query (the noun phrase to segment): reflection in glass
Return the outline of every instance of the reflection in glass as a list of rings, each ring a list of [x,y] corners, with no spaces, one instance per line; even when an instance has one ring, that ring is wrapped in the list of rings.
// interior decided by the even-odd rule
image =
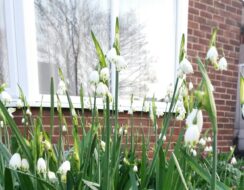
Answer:
[[[53,1],[45,0],[35,0],[35,1],[37,36],[38,56],[39,80],[40,92],[45,94],[49,93],[49,85],[50,77],[53,76],[56,83],[58,82],[58,68],[61,68],[66,78],[69,82],[69,89],[72,95],[78,95],[79,93],[80,84],[82,84],[86,90],[89,90],[88,77],[91,70],[94,69],[98,62],[93,42],[90,34],[92,29],[106,53],[109,48],[109,36],[110,32],[109,23],[109,0],[95,0],[91,1],[87,0],[57,0]]]

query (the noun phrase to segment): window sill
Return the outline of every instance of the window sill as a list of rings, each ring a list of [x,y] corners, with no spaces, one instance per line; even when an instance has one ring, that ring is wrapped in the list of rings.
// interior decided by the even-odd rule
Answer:
[[[28,103],[30,107],[40,107],[42,104],[42,107],[49,108],[51,107],[50,102],[50,95],[45,95],[41,96],[41,94],[38,98],[29,100]],[[133,103],[133,111],[136,112],[149,112],[150,104],[151,106],[151,101],[146,101],[145,104],[145,109],[143,109],[143,101],[141,100],[134,100]],[[131,109],[131,105],[130,100],[126,99],[120,99],[118,108],[119,112],[125,112],[130,110]],[[162,116],[164,112],[167,112],[167,107],[169,107],[166,102],[155,102],[157,109],[157,113]],[[71,96],[71,100],[73,104],[74,108],[80,109],[81,107],[80,101],[80,97],[78,96]],[[93,98],[84,97],[84,108],[87,109],[91,109],[91,108],[93,104]],[[59,96],[62,108],[69,108],[69,104],[66,96]],[[103,99],[101,98],[97,98],[96,101],[97,108],[101,111],[104,107]],[[7,107],[17,107],[17,99],[13,99],[12,103],[7,104]],[[55,97],[54,106],[57,107],[57,100]],[[112,109],[112,105],[110,105],[110,109]]]

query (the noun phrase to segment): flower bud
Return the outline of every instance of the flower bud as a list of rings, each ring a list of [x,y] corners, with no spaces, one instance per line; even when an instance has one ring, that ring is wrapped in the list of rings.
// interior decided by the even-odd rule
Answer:
[[[29,164],[27,160],[28,159],[22,159],[21,162],[21,170],[26,172],[27,171],[29,170]]]
[[[138,169],[137,165],[134,165],[133,170],[133,172],[138,172]]]
[[[234,157],[233,156],[230,163],[233,165],[235,165],[237,162],[236,158]]]
[[[46,173],[47,168],[46,163],[46,162],[43,158],[39,158],[37,162],[37,172],[38,174],[42,174]]]
[[[107,144],[103,141],[102,140],[100,144],[103,151],[105,151],[106,145]]]

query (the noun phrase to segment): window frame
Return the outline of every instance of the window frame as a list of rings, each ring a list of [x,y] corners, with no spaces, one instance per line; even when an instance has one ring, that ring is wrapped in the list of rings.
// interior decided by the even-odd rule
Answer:
[[[50,107],[50,95],[41,95],[39,91],[37,54],[37,50],[35,17],[35,11],[34,0],[9,0],[4,2],[5,8],[5,12],[7,39],[10,83],[9,88],[6,90],[11,94],[14,100],[9,106],[16,106],[16,102],[18,98],[18,88],[17,83],[23,89],[30,107],[38,107],[42,104],[43,107]],[[176,70],[178,62],[180,43],[182,34],[185,34],[186,41],[187,43],[188,14],[188,10],[189,0],[175,0],[176,11],[175,24],[175,35],[176,41],[175,48],[175,66],[174,79],[176,79]],[[111,0],[110,19],[111,24],[110,33],[110,38],[114,39],[115,20],[119,13],[119,0]],[[110,64],[112,93],[115,94],[115,66]],[[130,100],[120,99],[120,110],[122,109],[126,111],[130,109]],[[71,96],[75,108],[80,108],[80,96]],[[133,103],[136,111],[141,111],[143,101],[139,100]],[[158,109],[165,111],[166,106],[166,102],[156,102]],[[68,107],[68,102],[65,96],[60,97],[63,108],[64,107]],[[89,109],[89,97],[84,97],[85,107]],[[102,99],[98,99],[98,109],[103,109]],[[113,39],[110,45],[112,48]]]

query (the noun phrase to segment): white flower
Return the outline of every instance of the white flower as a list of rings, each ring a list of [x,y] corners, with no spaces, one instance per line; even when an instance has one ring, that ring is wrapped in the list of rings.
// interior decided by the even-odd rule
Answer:
[[[118,56],[117,58],[116,69],[117,71],[121,71],[127,68],[127,64],[125,60],[122,56]]]
[[[63,125],[62,127],[62,131],[65,132],[67,132],[67,128],[66,125]]]
[[[230,163],[233,165],[235,165],[237,162],[236,158],[234,157],[233,156]]]
[[[134,111],[134,109],[133,105],[131,105],[128,111],[128,114],[132,115]]]
[[[230,146],[230,151],[233,152],[234,151],[234,147]]]
[[[15,170],[18,169],[22,168],[21,167],[21,157],[19,153],[15,153],[10,159],[9,163],[9,167]]]
[[[191,113],[187,116],[186,121],[186,125],[189,125],[187,126],[194,124],[196,124],[199,130],[200,133],[202,130],[203,122],[203,118],[202,111],[197,109],[193,109]]]
[[[22,118],[21,121],[22,124],[26,123],[25,122],[25,118]]]
[[[103,151],[105,151],[106,145],[107,144],[103,141],[102,140],[100,144]]]
[[[14,117],[13,114],[16,110],[15,108],[8,108],[8,112],[11,117],[13,118]]]
[[[166,141],[166,137],[167,136],[163,135],[162,140],[165,141]],[[160,132],[159,136],[159,140],[161,138],[162,134]]]
[[[190,151],[194,157],[197,156],[197,151],[195,149],[191,149]]]
[[[32,115],[32,113],[29,108],[26,110],[26,114],[30,116]]]
[[[157,109],[156,112],[157,117],[163,116],[164,115],[164,111],[161,109]]]
[[[200,133],[197,125],[190,125],[186,130],[184,138],[185,144],[192,146],[193,146],[198,142],[200,135]]]
[[[207,140],[207,142],[211,142],[212,141],[211,137],[208,137]]]
[[[24,171],[28,171],[29,169],[29,164],[27,160],[28,159],[22,159],[21,162],[21,169]]]
[[[39,158],[37,162],[37,173],[41,174],[42,172],[42,174],[46,173],[47,168],[46,163],[46,162],[43,158]]]
[[[21,99],[18,99],[16,103],[16,107],[19,109],[23,107],[24,105]]]
[[[70,163],[69,161],[64,161],[61,165],[58,170],[58,174],[59,173],[62,175],[66,175],[68,171],[70,171],[71,168]]]
[[[205,139],[201,138],[199,141],[199,145],[200,144],[203,146],[207,145],[206,144],[206,143]]]
[[[3,128],[4,126],[4,122],[2,121],[0,121],[0,128]]]
[[[117,60],[117,56],[118,56],[116,52],[115,48],[111,48],[113,49],[110,49],[108,53],[106,55],[107,60],[111,63],[116,64]]]
[[[191,63],[185,58],[180,62],[179,68],[181,72],[182,71],[183,74],[188,74],[193,73],[193,68]]]
[[[217,50],[215,46],[214,46],[210,47],[210,48],[207,53],[206,59],[210,60],[212,64],[215,64],[213,65],[217,64],[218,54]]]
[[[138,169],[137,165],[134,165],[133,170],[133,172],[138,172]]]
[[[185,119],[186,109],[185,111],[184,103],[182,99],[178,99],[177,103],[176,104],[176,113],[178,113],[177,117],[176,115],[176,120],[181,120]]]
[[[126,128],[124,131],[124,135],[127,135],[128,132]]]
[[[227,60],[224,58],[226,57],[222,57],[219,61],[219,65],[218,63],[219,67],[219,69],[222,70],[227,70],[227,65],[228,67]]]
[[[106,66],[105,68],[102,68],[100,72],[100,79],[105,82],[109,80],[109,70]]]
[[[60,80],[58,84],[58,88],[57,93],[61,95],[65,94],[66,90],[66,85],[64,81],[62,80]]]
[[[57,178],[54,172],[50,171],[48,171],[48,179],[53,183],[55,183],[57,180]]]
[[[212,146],[206,146],[204,150],[206,152],[212,152]]]
[[[99,83],[99,73],[95,70],[91,72],[89,78],[89,80],[91,84],[95,84],[95,85]]]
[[[119,135],[122,136],[124,132],[124,131],[123,127],[120,127],[119,131]]]
[[[188,88],[190,92],[194,87],[192,82],[189,82]]]
[[[12,97],[5,91],[4,90],[1,94],[1,99],[4,104],[9,103],[12,101]]]
[[[99,82],[97,86],[97,87],[96,91],[97,95],[101,96],[105,96],[109,91],[108,88],[104,83],[100,82]]]

